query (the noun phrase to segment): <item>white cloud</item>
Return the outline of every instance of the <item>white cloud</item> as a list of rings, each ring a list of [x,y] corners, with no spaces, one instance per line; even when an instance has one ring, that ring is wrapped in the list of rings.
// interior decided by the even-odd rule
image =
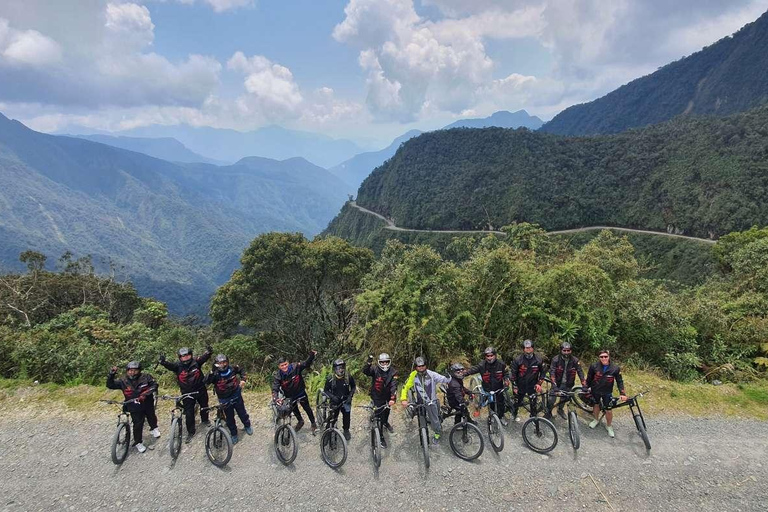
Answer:
[[[62,58],[62,48],[57,42],[35,30],[17,30],[11,27],[8,20],[0,18],[0,64],[5,63],[13,65],[45,66],[59,63]]]
[[[199,1],[211,7],[215,12],[219,13],[245,7],[251,7],[255,5],[255,0],[198,0]],[[195,5],[196,0],[170,0],[183,5]],[[142,0],[145,2],[164,2],[169,0]]]
[[[155,26],[152,21],[149,10],[144,6],[132,3],[119,4],[108,3],[105,12],[106,21],[104,25],[108,32],[108,37],[111,43],[123,49],[138,51],[152,44],[154,37],[154,30]]]

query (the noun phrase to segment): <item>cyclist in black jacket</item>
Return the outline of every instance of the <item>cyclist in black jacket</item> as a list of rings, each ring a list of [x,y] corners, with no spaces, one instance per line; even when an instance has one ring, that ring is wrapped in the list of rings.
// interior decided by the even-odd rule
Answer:
[[[464,375],[480,374],[481,376],[483,390],[488,391],[495,391],[503,389],[504,386],[509,384],[509,378],[505,363],[498,358],[495,348],[491,347],[487,347],[484,352],[484,361],[481,362],[465,371]],[[506,410],[504,398],[500,392],[496,397],[495,403],[496,407],[496,413],[503,425],[507,425],[507,421],[504,416]]]
[[[467,412],[467,397],[472,395],[471,391],[464,386],[463,379],[465,368],[461,363],[455,363],[450,366],[449,371],[451,379],[447,386],[446,398],[449,406],[455,412],[454,417],[455,425],[461,422],[465,413]],[[476,423],[470,417],[469,422]]]
[[[370,393],[374,406],[377,407],[387,404],[391,407],[394,403],[396,398],[397,380],[397,373],[395,368],[391,364],[391,358],[386,352],[379,355],[378,361],[376,366],[372,365],[374,359],[373,355],[369,355],[366,365],[363,368],[363,374],[372,377],[372,383]],[[380,419],[383,427],[391,433],[394,433],[394,429],[389,422],[390,409],[384,408],[374,412]],[[386,449],[387,445],[383,430],[380,435],[381,446]]]
[[[324,388],[324,392],[329,398],[332,405],[337,406],[341,404],[341,407],[330,413],[330,419],[334,422],[341,410],[343,420],[343,434],[346,440],[351,440],[350,426],[351,414],[351,405],[353,397],[356,391],[356,384],[354,379],[346,370],[346,362],[340,358],[333,362],[333,374],[327,378]]]
[[[181,394],[196,392],[196,394],[184,399],[183,405],[187,434],[185,442],[189,443],[196,431],[194,412],[196,402],[200,405],[201,422],[206,425],[209,421],[209,412],[203,409],[208,408],[209,400],[208,392],[205,383],[205,376],[201,369],[202,365],[209,360],[212,354],[212,349],[209,345],[201,356],[194,358],[192,349],[185,347],[180,348],[177,353],[179,362],[168,362],[163,354],[159,359],[159,364],[176,374]]]
[[[306,412],[311,424],[312,434],[316,433],[317,427],[312,409],[310,405],[302,372],[310,367],[318,351],[312,350],[306,361],[295,363],[288,362],[286,358],[282,357],[278,359],[278,370],[273,374],[272,391],[272,397],[278,404],[282,403],[277,394],[282,390],[284,397],[293,401],[293,412],[297,419],[295,431],[297,432],[302,428],[305,423],[299,410],[298,405],[300,404]]]
[[[569,391],[574,387],[576,375],[579,377],[582,387],[586,387],[585,377],[578,358],[572,355],[572,345],[566,341],[561,344],[561,353],[553,358],[548,372],[549,378],[553,383],[552,387],[547,398],[548,406],[545,418],[551,419],[554,405],[557,398],[556,391]],[[564,403],[561,399],[558,405],[558,414],[561,418],[566,419],[564,411]]]
[[[244,371],[237,365],[230,366],[228,358],[225,354],[218,354],[215,359],[214,368],[206,377],[205,384],[212,384],[220,403],[229,404],[224,409],[227,427],[229,428],[233,445],[238,442],[238,431],[235,420],[235,412],[241,421],[248,436],[253,434],[250,419],[245,407],[241,389],[246,385],[246,376]]]
[[[601,406],[604,408],[609,406],[612,400],[612,394],[615,381],[617,385],[620,393],[620,401],[623,402],[627,400],[623,379],[618,366],[610,362],[610,352],[602,349],[599,353],[599,361],[591,365],[588,372],[586,383],[596,403],[593,407],[593,415],[595,419],[589,424],[590,428],[594,428],[598,425]],[[615,435],[612,425],[612,410],[605,410],[606,426],[609,436],[613,438]]]
[[[541,357],[534,352],[534,345],[532,340],[526,339],[523,343],[524,353],[513,360],[510,369],[510,375],[514,388],[514,394],[515,398],[512,415],[518,423],[521,419],[517,414],[518,409],[522,404],[526,395],[541,392],[543,379],[543,362]],[[534,416],[537,409],[537,401],[534,400],[530,405],[531,409],[531,416]]]
[[[112,367],[107,378],[106,387],[110,389],[119,389],[123,392],[125,401],[136,400],[136,402],[123,405],[123,410],[130,413],[133,425],[133,439],[134,445],[140,453],[144,453],[147,449],[143,442],[143,429],[145,418],[148,422],[151,430],[150,432],[154,438],[160,438],[160,433],[155,408],[154,394],[158,387],[156,382],[150,374],[141,372],[141,364],[135,360],[126,364],[126,375],[116,380],[117,367]]]

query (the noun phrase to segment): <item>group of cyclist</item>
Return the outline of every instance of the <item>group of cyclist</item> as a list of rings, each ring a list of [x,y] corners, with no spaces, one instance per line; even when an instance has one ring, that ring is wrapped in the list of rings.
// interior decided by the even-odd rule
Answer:
[[[464,377],[479,374],[483,392],[502,392],[511,388],[511,417],[517,422],[521,421],[518,412],[527,397],[541,394],[544,381],[548,379],[552,384],[546,400],[545,417],[551,418],[560,390],[569,391],[574,387],[577,375],[583,388],[587,388],[594,401],[592,428],[598,426],[601,409],[610,408],[614,383],[618,386],[622,403],[627,399],[620,368],[610,361],[610,351],[599,351],[599,360],[590,366],[586,376],[569,343],[565,341],[547,369],[541,356],[536,353],[532,339],[522,342],[523,353],[513,359],[509,367],[499,358],[494,347],[486,348],[479,363],[466,369],[461,363],[450,364],[448,377],[428,369],[425,358],[420,356],[414,360],[414,369],[409,375],[400,393],[400,401],[412,418],[414,404],[424,405],[433,431],[433,443],[437,444],[441,436],[441,412],[437,398],[438,387],[445,386],[446,399],[457,424],[468,416],[468,405],[473,393],[463,384]],[[219,402],[227,405],[224,412],[233,443],[238,443],[237,414],[248,436],[254,432],[242,397],[242,389],[246,382],[245,372],[236,365],[230,365],[227,355],[218,354],[209,375],[203,375],[202,367],[212,356],[212,348],[208,346],[202,355],[195,358],[191,349],[184,347],[177,351],[177,361],[170,362],[162,355],[157,362],[175,374],[182,394],[195,393],[184,399],[183,404],[188,444],[195,434],[195,407],[199,404],[201,423],[208,424],[208,385],[212,385]],[[145,419],[149,424],[151,436],[160,437],[154,399],[158,386],[151,374],[143,373],[140,362],[132,361],[126,367],[126,375],[117,379],[117,367],[112,367],[107,378],[107,388],[122,390],[126,401],[125,409],[132,416],[134,444],[139,452],[145,452],[142,435]],[[277,405],[289,407],[297,420],[295,430],[299,431],[305,423],[298,406],[305,410],[314,435],[318,427],[308,398],[304,373],[313,363],[318,352],[312,350],[304,362],[290,362],[284,357],[278,359],[271,386],[273,400]],[[362,370],[363,374],[371,378],[370,397],[382,426],[381,445],[387,447],[384,431],[395,432],[388,418],[397,398],[397,372],[388,353],[378,355],[375,366],[373,354],[369,356]],[[341,413],[344,438],[350,439],[351,403],[357,389],[355,379],[348,373],[344,359],[336,359],[324,386],[324,394],[331,403],[330,416],[334,422]],[[497,414],[506,427],[506,399],[494,401]],[[605,410],[606,425],[609,437],[614,437],[611,410]],[[565,419],[562,400],[557,406],[557,414]],[[537,404],[531,404],[531,415],[536,414]]]

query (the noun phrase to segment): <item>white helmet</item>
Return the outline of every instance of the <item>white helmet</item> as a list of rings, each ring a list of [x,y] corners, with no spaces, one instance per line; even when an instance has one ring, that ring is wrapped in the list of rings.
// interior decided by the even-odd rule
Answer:
[[[378,364],[379,368],[383,371],[388,371],[391,365],[391,360],[390,356],[386,353],[381,353],[378,358]]]

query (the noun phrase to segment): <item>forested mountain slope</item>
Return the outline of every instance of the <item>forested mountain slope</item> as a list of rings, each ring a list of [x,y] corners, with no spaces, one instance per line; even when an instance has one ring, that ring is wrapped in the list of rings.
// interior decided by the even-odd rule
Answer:
[[[566,135],[583,135],[615,133],[631,128],[662,122],[682,114],[705,114],[728,115],[768,103],[768,30],[768,12],[731,36],[726,37],[696,53],[667,65],[651,74],[635,80],[599,99],[566,109],[542,127],[542,131]]]

